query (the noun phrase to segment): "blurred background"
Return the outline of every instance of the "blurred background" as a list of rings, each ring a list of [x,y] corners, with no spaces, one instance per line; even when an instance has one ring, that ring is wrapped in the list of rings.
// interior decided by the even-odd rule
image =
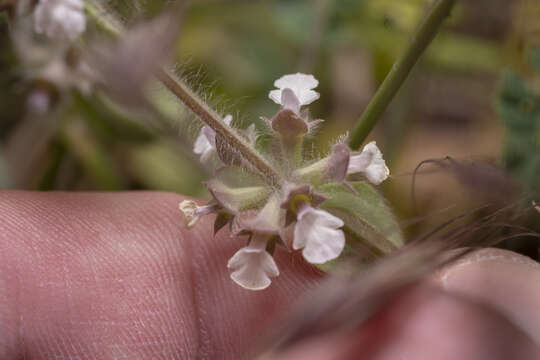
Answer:
[[[486,203],[505,204],[519,201],[524,211],[530,210],[523,225],[539,230],[540,214],[534,211],[533,201],[540,202],[540,3],[536,0],[460,0],[448,20],[371,135],[383,152],[392,175],[381,189],[412,239],[440,222]],[[320,99],[310,107],[312,117],[325,120],[312,147],[324,154],[339,136],[352,128],[428,8],[431,0],[244,0],[198,0],[185,3],[177,17],[181,27],[172,62],[193,87],[223,114],[232,113],[236,126],[245,128],[252,123],[259,125],[259,116],[272,116],[278,108],[267,98],[275,79],[292,72],[312,73],[319,81]],[[205,198],[202,182],[208,175],[190,149],[201,125],[189,112],[167,96],[160,87],[150,83],[146,92],[156,111],[152,113],[109,97],[98,87],[87,89],[75,80],[48,76],[28,57],[28,46],[21,38],[25,20],[16,21],[15,0],[0,0],[0,184],[2,188],[79,191],[164,190]],[[105,9],[118,15],[128,26],[157,15],[168,0],[108,0]],[[540,256],[536,239],[525,239],[503,245],[536,258]],[[412,193],[413,173],[420,162],[431,159],[418,170]]]

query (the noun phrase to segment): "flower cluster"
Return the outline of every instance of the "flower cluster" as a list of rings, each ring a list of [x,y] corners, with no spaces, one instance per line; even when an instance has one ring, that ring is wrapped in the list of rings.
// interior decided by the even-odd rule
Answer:
[[[368,143],[360,153],[353,153],[344,142],[335,144],[327,157],[313,161],[305,161],[302,155],[303,140],[321,120],[311,120],[303,108],[319,98],[319,93],[313,90],[318,86],[318,81],[311,75],[298,73],[283,76],[274,83],[277,89],[271,90],[268,97],[281,107],[272,119],[261,118],[272,135],[272,142],[266,149],[258,149],[252,126],[248,132],[237,130],[248,143],[268,160],[281,174],[283,181],[277,184],[269,184],[261,175],[242,165],[242,161],[228,163],[217,170],[215,178],[205,183],[213,198],[208,205],[198,206],[192,201],[186,200],[180,204],[186,227],[192,227],[202,215],[216,213],[215,232],[229,223],[232,235],[248,235],[248,245],[234,254],[228,263],[232,279],[245,289],[260,290],[270,286],[271,278],[279,275],[279,270],[272,256],[277,243],[290,251],[300,250],[304,259],[311,264],[324,264],[339,257],[346,245],[345,221],[324,209],[324,205],[332,196],[322,190],[329,184],[337,184],[354,192],[354,188],[348,185],[348,175],[361,174],[371,184],[378,185],[390,175],[382,155],[374,142]],[[220,153],[230,151],[217,145],[216,131],[205,125],[195,142],[194,151],[204,163],[215,154],[219,155],[219,159],[232,158]],[[230,127],[232,118],[229,114],[223,121]]]
[[[34,10],[34,28],[37,33],[44,34],[51,39],[62,40],[68,40],[72,41],[79,37],[84,31],[86,27],[86,21],[84,11],[84,4],[83,0],[40,0]]]
[[[18,12],[20,17],[14,32],[14,43],[19,57],[24,64],[25,76],[33,85],[28,93],[27,102],[29,110],[38,115],[43,115],[51,110],[68,90],[75,89],[86,95],[91,91],[95,76],[94,72],[83,58],[82,53],[73,45],[86,29],[86,18],[83,0],[40,0],[19,2]],[[33,31],[27,31],[30,25]]]

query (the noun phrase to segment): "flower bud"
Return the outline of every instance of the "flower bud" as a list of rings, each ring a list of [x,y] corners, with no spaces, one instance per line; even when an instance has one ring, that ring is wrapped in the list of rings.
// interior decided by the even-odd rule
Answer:
[[[220,181],[214,179],[206,183],[206,187],[210,192],[215,200],[226,210],[234,214],[247,209],[255,208],[261,205],[262,202],[267,199],[271,192],[269,188],[262,186],[253,186],[237,188],[231,188]]]
[[[349,164],[349,159],[350,153],[348,147],[344,144],[336,144],[332,149],[331,155],[316,162],[306,167],[297,170],[293,172],[293,177],[294,177],[300,180],[308,182],[314,185],[318,185],[330,182],[342,182],[346,177]]]
[[[219,209],[219,205],[212,205],[198,206],[194,201],[188,200],[183,200],[179,205],[179,210],[183,213],[184,227],[190,228],[194,226],[202,216],[215,212]]]

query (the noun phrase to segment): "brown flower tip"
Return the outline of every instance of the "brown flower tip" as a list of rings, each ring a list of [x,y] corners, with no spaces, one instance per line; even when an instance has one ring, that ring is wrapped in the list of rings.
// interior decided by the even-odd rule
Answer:
[[[347,170],[349,165],[350,155],[350,151],[347,145],[339,143],[333,146],[332,150],[332,154],[330,156],[330,160],[328,166],[328,172],[329,176],[333,181],[338,182],[343,182],[347,174]]]
[[[308,124],[290,109],[281,109],[275,116],[271,121],[272,129],[281,135],[282,139],[286,142],[290,142],[295,140],[304,135],[308,132]]]

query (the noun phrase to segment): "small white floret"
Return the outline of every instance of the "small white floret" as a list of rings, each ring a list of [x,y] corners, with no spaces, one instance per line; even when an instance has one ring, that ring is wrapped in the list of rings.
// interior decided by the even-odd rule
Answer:
[[[233,271],[230,276],[232,280],[245,289],[254,290],[262,290],[268,287],[271,283],[271,277],[275,277],[279,275],[279,270],[272,256],[266,250],[267,241],[264,235],[254,234],[252,239],[249,245],[241,249],[234,254],[228,262],[227,267]]]
[[[188,228],[190,228],[194,226],[202,216],[212,213],[218,210],[218,205],[210,205],[198,206],[197,203],[191,200],[183,200],[179,205],[180,210],[183,214],[183,225]]]
[[[321,264],[334,259],[338,257],[344,249],[345,243],[345,237],[343,231],[339,229],[344,225],[343,221],[323,210],[315,209],[308,205],[304,205],[298,212],[297,221],[294,231],[293,249],[297,250],[303,248],[302,254],[307,261],[314,264]]]
[[[201,216],[197,215],[197,211],[198,205],[194,201],[188,200],[184,200],[179,204],[179,208],[182,213],[183,213],[184,217],[184,225],[188,228],[190,228],[194,226]]]
[[[74,40],[84,32],[86,28],[86,20],[84,12],[84,4],[83,0],[40,0],[36,6],[33,14],[34,18],[34,30],[40,34],[44,34],[50,38],[60,40]]]
[[[318,82],[313,75],[298,73],[295,74],[286,75],[275,81],[274,85],[279,89],[271,90],[268,97],[276,103],[281,105],[285,108],[289,108],[294,111],[297,107],[299,109],[294,112],[298,113],[300,106],[308,105],[319,98],[320,94],[313,90],[311,90],[318,86]]]
[[[371,183],[377,185],[387,179],[390,173],[389,169],[386,165],[381,152],[376,145],[375,141],[368,143],[360,154],[351,156],[347,173],[349,174],[358,173],[363,173]]]
[[[194,144],[194,148],[193,149],[194,153],[200,155],[200,161],[204,163],[208,161],[208,160],[216,149],[216,134],[214,130],[206,125],[202,127],[200,132]],[[223,120],[229,127],[232,121],[232,115],[226,115]]]

